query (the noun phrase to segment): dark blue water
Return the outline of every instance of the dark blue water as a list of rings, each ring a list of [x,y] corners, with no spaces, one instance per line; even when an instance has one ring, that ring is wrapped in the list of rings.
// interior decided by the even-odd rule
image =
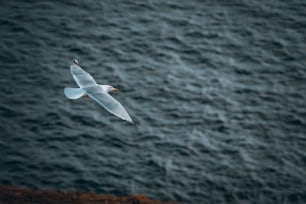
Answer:
[[[152,0],[100,1],[96,0],[78,1],[0,1],[0,183],[35,188],[69,190],[82,190],[121,196],[140,193],[155,199],[178,201],[197,204],[202,203],[306,203],[306,2],[302,0],[290,1],[275,0],[271,1],[200,1]],[[73,58],[77,58],[84,69],[93,75],[98,83],[109,84],[119,88],[122,92],[114,95],[126,108],[133,118],[141,126],[135,127],[110,114],[90,99],[68,100],[63,96],[63,87],[77,87],[69,72],[69,66]]]

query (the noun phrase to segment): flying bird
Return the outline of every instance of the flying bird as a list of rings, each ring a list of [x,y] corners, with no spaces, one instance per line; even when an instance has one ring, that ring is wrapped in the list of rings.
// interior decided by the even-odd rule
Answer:
[[[77,84],[81,88],[65,88],[64,91],[65,96],[70,99],[77,99],[83,97],[90,97],[102,106],[108,111],[116,116],[133,124],[135,124],[123,106],[114,98],[108,93],[113,92],[119,92],[119,89],[113,87],[109,85],[101,85],[97,83],[92,76],[81,68],[77,60],[74,59],[70,67],[70,71],[73,77]]]

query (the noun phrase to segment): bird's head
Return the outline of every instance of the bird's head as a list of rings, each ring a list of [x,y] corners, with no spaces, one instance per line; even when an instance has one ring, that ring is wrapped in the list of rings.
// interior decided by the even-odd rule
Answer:
[[[76,60],[78,59],[73,59],[72,63],[76,65],[79,65],[78,61]]]
[[[108,92],[117,92],[115,93],[119,92],[119,89],[109,85],[107,85],[106,90]]]

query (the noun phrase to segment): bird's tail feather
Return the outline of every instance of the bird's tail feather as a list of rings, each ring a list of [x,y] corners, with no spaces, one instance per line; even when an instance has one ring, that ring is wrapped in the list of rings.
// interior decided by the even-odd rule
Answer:
[[[64,91],[65,96],[70,99],[77,99],[85,95],[86,93],[86,91],[84,89],[80,88],[65,88]]]

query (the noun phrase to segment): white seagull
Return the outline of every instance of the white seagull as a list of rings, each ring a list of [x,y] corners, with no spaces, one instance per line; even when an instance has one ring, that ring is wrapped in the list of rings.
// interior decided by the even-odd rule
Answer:
[[[103,85],[97,84],[91,75],[82,69],[79,65],[78,60],[74,59],[70,67],[71,74],[76,82],[80,88],[65,88],[64,91],[65,96],[70,99],[77,99],[81,97],[86,97],[88,96],[104,107],[108,111],[116,116],[133,124],[135,123],[133,121],[123,106],[115,99],[108,93],[112,91],[117,92],[120,90],[109,85]]]

